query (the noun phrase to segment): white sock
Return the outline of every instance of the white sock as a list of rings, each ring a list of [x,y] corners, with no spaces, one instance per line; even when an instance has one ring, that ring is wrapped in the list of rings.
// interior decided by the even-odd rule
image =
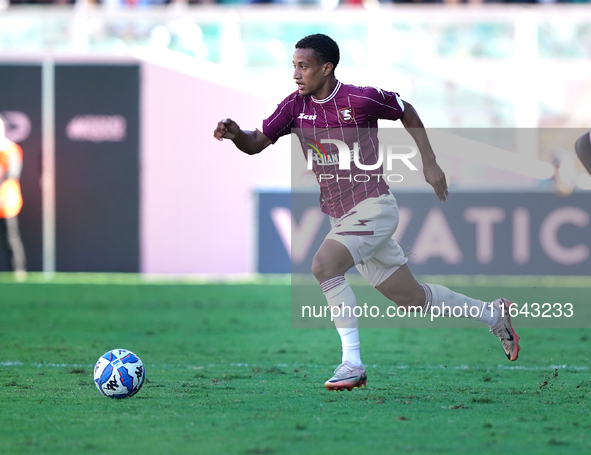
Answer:
[[[342,274],[327,280],[320,284],[327,301],[329,307],[340,307],[339,311],[335,308],[332,313],[336,328],[341,338],[342,346],[342,362],[348,361],[355,366],[363,365],[360,358],[360,347],[358,325],[358,318],[354,315],[353,310],[357,305],[355,296],[350,286]]]
[[[424,309],[427,313],[431,313],[433,309],[437,309],[434,314],[447,317],[467,317],[484,323],[490,326],[496,325],[500,319],[500,311],[492,311],[492,303],[474,299],[453,291],[443,286],[435,284],[421,284],[426,293],[426,299]]]

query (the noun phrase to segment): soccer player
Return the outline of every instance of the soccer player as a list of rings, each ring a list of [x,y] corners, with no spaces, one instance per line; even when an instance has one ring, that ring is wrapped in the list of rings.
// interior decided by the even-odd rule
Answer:
[[[399,221],[397,202],[383,179],[350,178],[364,173],[352,160],[349,170],[340,170],[337,162],[338,149],[325,142],[324,157],[313,155],[313,169],[321,188],[321,210],[329,215],[332,227],[313,259],[312,272],[319,283],[330,307],[340,307],[334,319],[342,344],[342,362],[324,385],[329,390],[351,390],[366,384],[367,375],[360,357],[358,322],[352,310],[356,305],[356,298],[344,275],[354,265],[369,283],[397,305],[409,309],[448,315],[458,306],[464,309],[463,316],[473,318],[489,326],[492,333],[499,338],[507,358],[511,361],[518,359],[519,339],[512,326],[509,311],[512,303],[502,297],[489,303],[462,295],[436,284],[419,284],[412,275],[401,247],[392,238]],[[359,163],[369,166],[377,163],[377,119],[400,120],[415,141],[421,154],[425,178],[442,202],[449,196],[445,176],[438,165],[421,120],[412,105],[401,99],[397,93],[373,88],[347,85],[336,79],[335,71],[340,55],[337,43],[325,34],[315,34],[303,38],[296,44],[293,56],[294,79],[298,89],[281,102],[274,113],[263,122],[262,130],[244,131],[230,118],[219,121],[214,133],[214,138],[232,140],[239,150],[250,155],[256,154],[294,130],[303,144],[310,140],[305,136],[312,130],[316,143],[328,137],[350,144],[353,140],[359,143]],[[329,170],[339,178],[317,178]],[[371,173],[381,174],[381,168]]]

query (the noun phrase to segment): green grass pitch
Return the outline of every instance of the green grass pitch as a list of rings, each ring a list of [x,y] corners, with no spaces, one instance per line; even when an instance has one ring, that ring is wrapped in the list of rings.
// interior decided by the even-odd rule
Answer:
[[[340,360],[340,341],[334,329],[292,329],[290,321],[290,286],[263,280],[257,284],[145,284],[139,279],[94,279],[92,285],[70,281],[12,283],[6,275],[0,281],[0,454],[100,454],[123,453],[166,454],[390,454],[394,453],[473,454],[479,453],[577,454],[591,451],[591,353],[589,329],[521,329],[522,348],[519,361],[508,363],[497,340],[484,328],[432,328],[366,329],[361,332],[363,357],[368,370],[368,387],[350,392],[326,392],[322,386]],[[93,383],[92,369],[99,356],[113,348],[127,348],[140,356],[146,366],[146,384],[134,398],[115,400],[101,396]],[[503,295],[522,302],[535,291],[553,301],[587,301],[590,287],[559,280],[554,286],[536,287],[534,281],[505,288],[491,279],[484,283],[447,283],[458,291],[475,296]],[[322,299],[320,291],[310,299]]]

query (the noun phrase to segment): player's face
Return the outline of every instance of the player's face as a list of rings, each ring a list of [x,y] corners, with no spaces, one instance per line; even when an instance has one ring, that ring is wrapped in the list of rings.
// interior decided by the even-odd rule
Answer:
[[[295,49],[293,56],[294,73],[293,77],[298,87],[298,91],[300,95],[305,96],[311,95],[322,100],[331,93],[324,93],[329,85],[330,76],[333,65],[332,63],[319,63],[316,58],[314,51],[311,49]]]

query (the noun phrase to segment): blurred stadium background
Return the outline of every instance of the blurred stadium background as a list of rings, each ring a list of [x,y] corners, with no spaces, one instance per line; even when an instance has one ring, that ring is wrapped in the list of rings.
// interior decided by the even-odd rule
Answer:
[[[25,151],[21,182],[24,202],[19,218],[30,273],[25,284],[16,281],[0,248],[0,393],[2,454],[67,454],[125,452],[234,454],[413,453],[588,453],[590,446],[588,407],[591,391],[587,300],[591,270],[591,178],[576,159],[572,145],[591,125],[591,10],[589,4],[375,2],[338,4],[333,0],[258,5],[222,0],[220,5],[107,0],[103,3],[19,4],[0,0],[0,114],[7,120],[7,135]],[[364,357],[370,376],[369,388],[332,395],[321,387],[341,354],[334,328],[297,330],[287,301],[322,301],[319,287],[280,273],[307,273],[328,221],[318,210],[318,192],[288,138],[252,158],[211,137],[217,121],[230,116],[245,128],[256,128],[293,89],[291,55],[296,40],[313,32],[329,33],[340,44],[342,59],[336,74],[342,81],[394,90],[418,109],[450,184],[451,199],[441,205],[418,172],[392,186],[402,213],[396,238],[411,255],[412,271],[465,294],[489,300],[504,295],[516,302],[573,302],[577,317],[529,318],[522,313],[515,322],[523,342],[517,364],[507,363],[495,338],[482,328],[419,330],[392,319],[393,330],[363,330]],[[147,383],[135,399],[118,401],[104,399],[93,386],[92,373],[97,356],[119,346],[136,352],[146,364]],[[377,293],[351,276],[360,303],[380,304]],[[387,133],[406,134],[399,126]]]
[[[247,158],[227,143],[216,143],[211,134],[217,121],[229,116],[246,128],[259,128],[278,102],[294,90],[290,58],[295,41],[316,31],[329,34],[340,44],[342,57],[336,74],[342,81],[397,91],[416,107],[426,126],[468,136],[468,131],[511,154],[491,160],[481,153],[454,154],[452,150],[436,150],[457,197],[442,220],[421,179],[409,179],[394,190],[408,195],[400,199],[409,220],[402,245],[420,253],[413,259],[418,273],[582,275],[591,270],[588,200],[591,180],[573,154],[572,143],[591,123],[591,9],[588,3],[548,4],[425,2],[339,2],[323,0],[262,5],[228,1],[219,3],[116,1],[50,4],[0,3],[0,111],[8,121],[8,136],[23,147],[25,158],[22,180],[24,205],[20,220],[30,271],[61,272],[141,272],[147,274],[205,274],[213,276],[305,270],[324,227],[317,217],[315,189],[304,188],[296,204],[289,192],[293,175],[289,141],[285,139],[261,155]],[[450,237],[441,237],[441,223],[447,221],[458,248],[448,248]],[[293,221],[279,209],[292,205]]]

